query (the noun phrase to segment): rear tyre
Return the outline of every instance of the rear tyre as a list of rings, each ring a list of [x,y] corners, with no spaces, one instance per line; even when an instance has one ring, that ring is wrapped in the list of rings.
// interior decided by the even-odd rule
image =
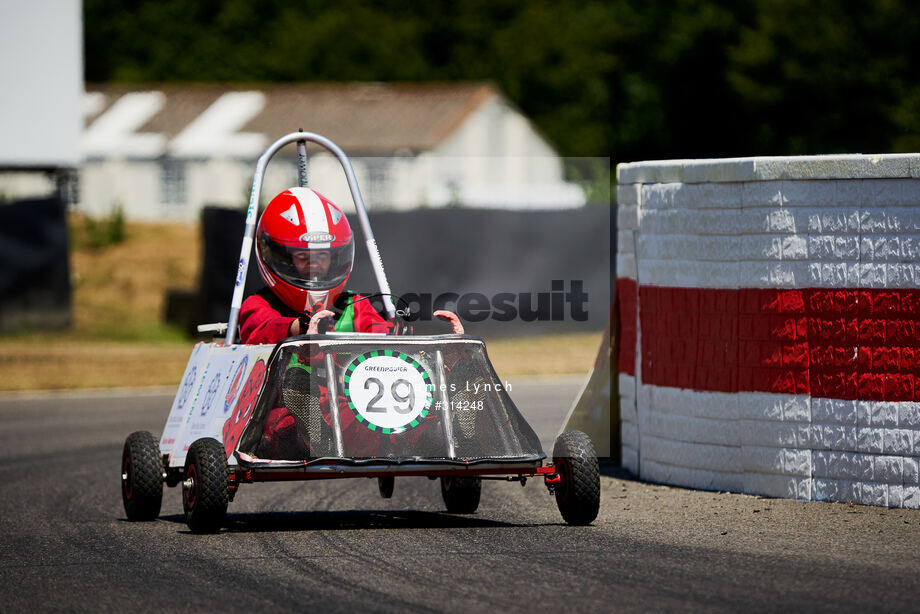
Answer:
[[[556,471],[562,480],[555,487],[556,502],[563,519],[568,523],[574,525],[587,525],[595,520],[599,511],[600,493],[599,467],[594,446],[587,434],[580,431],[571,431],[561,434],[555,444],[553,454]]]
[[[183,487],[183,504],[186,524],[193,533],[213,533],[219,530],[224,521],[229,501],[229,485],[228,468],[223,444],[212,438],[203,438],[195,441],[189,448],[185,463]]]
[[[395,484],[395,480],[394,476],[385,476],[381,477],[378,477],[378,487],[381,497],[385,499],[389,499],[392,498]]]
[[[163,463],[157,440],[149,431],[137,431],[128,436],[123,449],[121,482],[124,508],[129,521],[149,521],[157,518],[161,508],[163,488]]]
[[[481,477],[440,477],[442,496],[448,512],[462,514],[472,514],[477,510],[481,495]]]

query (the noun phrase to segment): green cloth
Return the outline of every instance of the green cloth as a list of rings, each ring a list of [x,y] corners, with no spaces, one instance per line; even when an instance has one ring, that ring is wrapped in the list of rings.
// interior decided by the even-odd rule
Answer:
[[[353,303],[354,299],[354,295],[349,295],[347,301],[347,305],[342,314],[334,326],[334,332],[355,332],[354,323],[354,308]]]

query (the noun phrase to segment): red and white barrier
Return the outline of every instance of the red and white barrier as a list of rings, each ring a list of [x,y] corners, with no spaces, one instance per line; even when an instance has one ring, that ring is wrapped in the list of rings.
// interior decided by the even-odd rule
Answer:
[[[622,454],[624,465],[644,479],[685,486],[786,497],[920,508],[920,154],[645,162],[619,165],[617,283]]]

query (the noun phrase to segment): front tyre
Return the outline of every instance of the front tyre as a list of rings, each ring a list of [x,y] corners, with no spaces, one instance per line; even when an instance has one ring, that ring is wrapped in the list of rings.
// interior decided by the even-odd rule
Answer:
[[[157,440],[149,431],[137,431],[128,436],[123,447],[121,483],[124,507],[129,521],[144,521],[155,520],[158,516],[161,508],[163,488],[163,463]]]
[[[391,499],[394,491],[395,481],[394,476],[382,476],[378,478],[378,486],[379,492],[382,498],[387,499]]]
[[[215,533],[220,529],[225,518],[229,500],[229,478],[224,446],[214,438],[203,438],[195,441],[189,448],[185,462],[183,486],[183,504],[186,524],[193,533]]]
[[[564,520],[571,525],[587,525],[596,519],[599,510],[600,498],[600,489],[599,468],[595,449],[588,435],[580,431],[570,431],[560,435],[555,444],[553,454],[556,471],[562,480],[555,486],[555,495],[558,508]]]
[[[442,497],[448,512],[460,514],[472,514],[477,510],[481,495],[481,477],[440,477]]]

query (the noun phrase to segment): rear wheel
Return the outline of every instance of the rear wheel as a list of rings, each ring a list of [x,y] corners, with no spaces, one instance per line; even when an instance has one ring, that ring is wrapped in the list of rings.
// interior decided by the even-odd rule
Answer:
[[[468,514],[474,513],[479,505],[481,493],[481,477],[440,477],[442,497],[449,513]]]
[[[219,530],[224,521],[229,501],[229,485],[228,468],[223,444],[212,438],[203,438],[195,441],[189,448],[185,463],[183,487],[183,505],[186,523],[193,533],[213,533]]]
[[[556,502],[563,518],[568,523],[574,525],[587,525],[596,519],[599,510],[600,498],[600,490],[599,467],[594,446],[590,439],[585,433],[578,431],[571,431],[561,434],[556,442],[553,453],[555,469],[561,480],[555,487]]]
[[[394,476],[383,476],[378,478],[378,488],[382,498],[387,499],[392,498],[395,484],[395,480]]]
[[[129,521],[153,520],[158,517],[161,507],[163,488],[163,463],[157,440],[149,431],[137,431],[128,436],[123,449],[121,482],[124,507]]]

